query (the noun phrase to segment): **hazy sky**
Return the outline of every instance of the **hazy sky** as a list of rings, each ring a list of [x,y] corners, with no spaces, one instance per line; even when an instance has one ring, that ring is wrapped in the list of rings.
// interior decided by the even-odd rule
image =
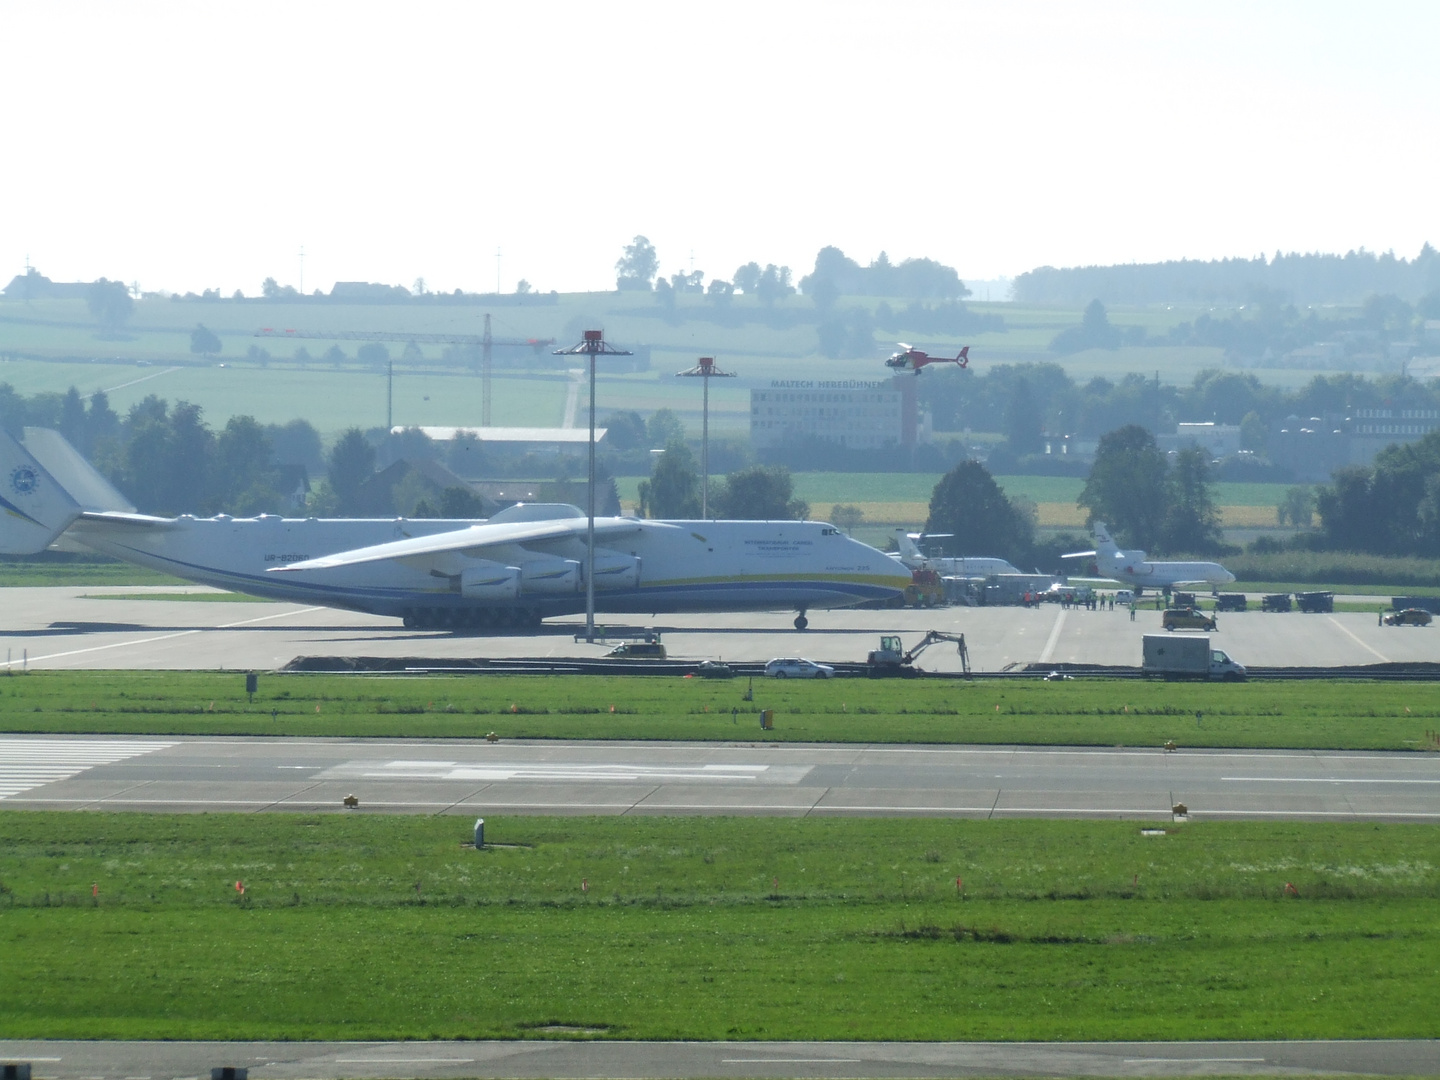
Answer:
[[[775,0],[759,3],[259,3],[0,3],[0,67],[6,82],[0,179],[0,281],[31,262],[56,280],[125,279],[146,289],[256,291],[265,276],[298,285],[303,244],[305,290],[353,279],[484,291],[500,285],[508,292],[522,276],[543,290],[611,289],[620,248],[638,232],[655,242],[666,274],[691,266],[724,278],[750,259],[808,270],[819,247],[834,243],[854,258],[931,256],[975,279],[1063,265],[1366,247],[1412,257],[1426,239],[1440,245],[1440,3],[860,3]]]

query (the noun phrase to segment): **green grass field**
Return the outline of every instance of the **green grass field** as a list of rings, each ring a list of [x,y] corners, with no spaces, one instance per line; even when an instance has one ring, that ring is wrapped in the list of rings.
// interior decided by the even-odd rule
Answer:
[[[492,731],[505,738],[1104,745],[1159,746],[1171,739],[1181,746],[1382,749],[1419,749],[1440,725],[1440,700],[1424,685],[1330,681],[1220,685],[1078,679],[1070,683],[851,679],[803,683],[755,678],[753,702],[742,699],[750,680],[715,681],[674,677],[604,676],[351,676],[262,674],[253,704],[246,700],[242,673],[162,672],[35,672],[0,677],[0,730],[11,732],[478,738]],[[760,731],[757,713],[775,709],[775,730]]]
[[[1435,1037],[1440,1031],[1431,1003],[1440,995],[1436,828],[1392,825],[1189,824],[1147,837],[1135,823],[741,819],[487,819],[488,850],[467,849],[467,820],[362,816],[155,816],[10,812],[0,815],[0,949],[8,970],[46,976],[0,980],[0,1029],[8,1038],[343,1039],[590,1037],[637,1039],[1190,1039]]]
[[[98,586],[109,585],[135,586],[142,585],[184,585],[188,583],[180,579],[141,567],[117,561],[99,560],[92,562],[22,561],[0,560],[0,587]]]

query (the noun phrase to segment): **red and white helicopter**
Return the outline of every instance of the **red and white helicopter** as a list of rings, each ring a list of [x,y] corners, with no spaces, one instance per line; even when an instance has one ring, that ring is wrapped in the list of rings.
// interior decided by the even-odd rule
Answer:
[[[961,368],[968,368],[968,345],[962,348],[956,357],[934,357],[906,343],[900,342],[899,346],[903,351],[895,353],[885,361],[885,365],[898,371],[911,371],[918,375],[924,366],[940,363],[955,363]]]

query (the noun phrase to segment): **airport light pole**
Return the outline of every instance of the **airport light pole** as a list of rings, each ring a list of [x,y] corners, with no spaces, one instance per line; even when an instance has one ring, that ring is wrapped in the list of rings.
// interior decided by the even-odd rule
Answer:
[[[697,377],[703,379],[702,434],[702,518],[709,519],[708,508],[708,383],[712,377],[735,377],[736,373],[722,371],[715,367],[714,357],[703,357],[698,359],[696,367],[675,374],[681,377]]]
[[[554,355],[584,355],[588,357],[589,377],[589,417],[587,511],[588,518],[586,546],[586,641],[592,644],[595,638],[594,613],[594,532],[595,508],[596,356],[601,355],[613,356],[632,355],[629,351],[616,349],[604,341],[603,330],[586,330],[581,342],[567,349],[555,350]]]

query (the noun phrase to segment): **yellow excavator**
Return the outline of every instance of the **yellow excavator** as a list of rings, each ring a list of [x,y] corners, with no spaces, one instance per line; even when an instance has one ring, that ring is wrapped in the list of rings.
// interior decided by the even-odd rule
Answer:
[[[916,658],[930,646],[939,642],[952,642],[956,644],[965,676],[969,676],[971,672],[968,652],[963,634],[954,634],[930,630],[923,639],[909,650],[904,652],[902,638],[898,635],[883,635],[880,640],[880,648],[869,653],[867,658],[868,674],[870,678],[897,677],[910,677],[918,674],[914,664]]]

